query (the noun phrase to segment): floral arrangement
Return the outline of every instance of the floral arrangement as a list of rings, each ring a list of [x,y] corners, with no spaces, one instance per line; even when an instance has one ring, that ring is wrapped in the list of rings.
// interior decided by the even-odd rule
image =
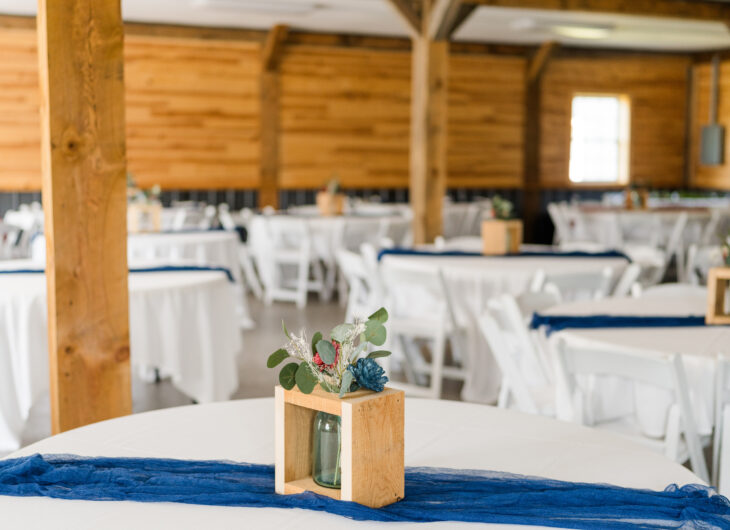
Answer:
[[[284,322],[282,326],[288,342],[268,357],[267,366],[272,369],[287,359],[294,359],[282,368],[279,374],[280,385],[290,391],[295,385],[305,394],[311,393],[318,384],[326,391],[336,393],[341,397],[360,388],[364,388],[378,392],[382,391],[388,379],[375,359],[390,355],[390,351],[380,350],[372,351],[363,357],[368,348],[368,344],[378,347],[384,345],[386,338],[386,330],[384,325],[388,318],[388,312],[382,307],[365,321],[340,324],[331,330],[329,339],[324,339],[322,333],[316,332],[310,342],[303,331],[298,335],[289,333]]]
[[[501,197],[500,195],[494,195],[491,201],[492,205],[493,214],[496,219],[506,220],[511,218],[513,211],[513,203],[510,201]]]
[[[341,188],[340,187],[339,179],[334,175],[325,185],[322,191],[325,191],[331,195],[335,195],[339,193]]]

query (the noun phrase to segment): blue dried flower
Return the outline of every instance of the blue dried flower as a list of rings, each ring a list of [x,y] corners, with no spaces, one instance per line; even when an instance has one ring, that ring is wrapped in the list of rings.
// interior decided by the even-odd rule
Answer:
[[[367,388],[376,392],[380,392],[384,389],[384,385],[388,382],[388,378],[384,374],[384,370],[374,359],[366,358],[361,358],[354,364],[349,366],[348,369],[353,375],[357,383],[362,387]]]

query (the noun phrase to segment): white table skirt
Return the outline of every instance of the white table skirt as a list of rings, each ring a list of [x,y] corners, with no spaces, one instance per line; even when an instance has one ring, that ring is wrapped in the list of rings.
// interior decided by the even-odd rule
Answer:
[[[163,272],[130,274],[129,282],[130,330],[130,353],[132,365],[139,370],[159,369],[164,375],[170,376],[174,385],[185,394],[201,403],[229,399],[238,387],[237,357],[242,348],[241,335],[236,317],[233,287],[223,272],[205,271],[201,272]],[[44,274],[0,274],[0,451],[16,450],[32,405],[47,393],[49,384],[47,333],[46,282]]]
[[[548,274],[555,273],[599,271],[607,267],[613,268],[614,276],[620,276],[628,262],[621,258],[535,257],[477,257],[385,255],[380,263],[384,271],[389,267],[420,268],[430,270],[442,270],[456,306],[457,317],[466,327],[468,335],[468,345],[467,360],[469,368],[461,396],[463,400],[484,403],[496,403],[501,380],[501,373],[479,329],[478,320],[490,298],[507,293],[516,296],[526,291],[533,276],[540,268]]]
[[[472,404],[407,398],[405,416],[405,465],[500,471],[572,481],[608,483],[623,486],[661,490],[671,483],[683,484],[700,482],[689,470],[637,444],[611,434],[541,417]],[[274,458],[274,400],[266,398],[177,408],[134,415],[73,430],[26,447],[12,456],[40,453],[68,453],[88,456],[159,457],[182,459],[221,459],[270,465]],[[427,524],[356,522],[326,513],[295,509],[212,507],[165,503],[71,501],[46,498],[13,498],[0,496],[3,528],[31,530],[52,528],[113,530],[173,528],[180,530],[248,528],[254,529],[317,528],[321,529],[364,528],[478,528],[473,524],[448,522]],[[508,528],[504,525],[493,525],[489,528]]]
[[[549,343],[552,347],[561,336],[573,335],[612,345],[647,349],[669,354],[680,353],[686,371],[697,424],[700,434],[711,435],[714,421],[715,366],[717,353],[730,354],[730,327],[720,326],[703,326],[701,327],[593,329],[568,329],[556,332],[550,336]],[[593,314],[655,316],[679,316],[704,315],[707,303],[706,296],[673,296],[665,295],[571,303],[558,305],[544,312],[549,315],[589,315]],[[635,409],[645,433],[652,436],[664,436],[666,412],[672,400],[670,392],[642,385],[618,384],[614,382],[605,385],[597,384],[593,389],[600,408],[606,416],[614,418]],[[558,407],[566,406],[558,399]]]

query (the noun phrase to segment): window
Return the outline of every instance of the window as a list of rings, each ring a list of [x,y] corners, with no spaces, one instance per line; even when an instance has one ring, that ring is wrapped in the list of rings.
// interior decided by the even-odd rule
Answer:
[[[570,181],[574,183],[615,183],[622,184],[628,182],[630,104],[627,96],[617,95],[580,94],[573,97],[572,102],[569,174]]]

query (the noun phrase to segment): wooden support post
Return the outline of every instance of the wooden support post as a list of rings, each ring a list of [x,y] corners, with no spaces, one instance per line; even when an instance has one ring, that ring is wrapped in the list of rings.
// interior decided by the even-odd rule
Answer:
[[[411,137],[410,158],[410,201],[413,213],[413,239],[415,244],[429,243],[442,233],[443,202],[446,190],[447,168],[447,136],[448,52],[449,46],[447,41],[434,42],[424,37],[413,39],[412,65]]]
[[[540,163],[540,121],[541,107],[540,103],[542,74],[551,55],[557,47],[557,42],[545,42],[536,52],[527,66],[526,81],[524,146],[525,146],[523,216],[526,243],[536,243],[537,233],[537,222],[541,208]]]
[[[260,138],[261,146],[260,169],[260,182],[258,202],[260,208],[270,206],[274,208],[279,208],[279,138],[280,134],[279,119],[279,94],[280,90],[279,67],[279,62],[284,43],[288,34],[288,27],[284,25],[277,25],[271,29],[264,44],[262,52],[262,66],[260,88],[260,101],[261,107],[260,120]]]
[[[47,251],[48,326],[52,431],[56,433],[94,422],[132,413],[130,376],[126,230],[126,180],[123,58],[123,31],[120,0],[97,1],[93,0],[39,0],[37,24],[40,76],[42,145],[42,183]]]

